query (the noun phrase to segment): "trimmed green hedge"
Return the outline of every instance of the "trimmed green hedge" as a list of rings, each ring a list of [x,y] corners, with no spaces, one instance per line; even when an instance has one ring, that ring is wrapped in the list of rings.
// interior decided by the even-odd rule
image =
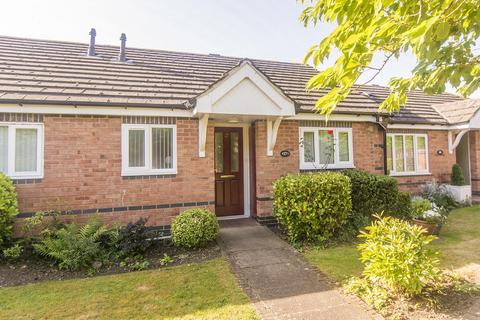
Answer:
[[[290,175],[281,178],[274,182],[273,188],[274,200],[274,214],[278,221],[285,229],[291,242],[309,241],[316,242],[322,242],[331,238],[346,223],[352,208],[352,202],[350,194],[351,190],[350,178],[341,173],[327,172],[317,173]]]
[[[17,192],[16,194],[15,188],[11,179],[6,176],[2,173],[0,173],[0,248],[4,247],[10,240],[13,234],[13,227],[14,221],[18,213]]]
[[[172,240],[175,245],[188,248],[196,248],[205,246],[217,237],[219,230],[219,225],[216,216],[208,210],[204,209],[195,208],[184,211],[172,220],[171,228],[172,236]]]
[[[357,170],[347,170],[342,172],[351,179],[352,189],[352,209],[353,215],[358,215],[369,218],[373,215],[383,213],[386,215],[393,216],[400,218],[404,218],[409,217],[411,212],[410,199],[410,194],[399,191],[397,181],[394,177],[369,173]]]

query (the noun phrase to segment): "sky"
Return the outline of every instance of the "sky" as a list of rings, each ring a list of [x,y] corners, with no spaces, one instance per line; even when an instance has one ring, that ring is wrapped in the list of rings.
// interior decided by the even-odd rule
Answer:
[[[212,53],[230,56],[294,62],[301,62],[308,48],[317,43],[332,31],[335,26],[324,24],[305,28],[298,18],[302,10],[301,2],[294,0],[122,0],[42,0],[11,0],[2,2],[2,16],[0,20],[0,35],[55,40],[70,41],[87,43],[89,39],[89,31],[93,26],[97,30],[97,44],[119,45],[120,33],[127,33],[127,46],[134,47],[200,53]],[[385,69],[372,83],[387,85],[390,78],[396,76],[407,77],[416,63],[412,56],[404,55],[397,60],[390,62]],[[366,74],[359,80],[360,84],[370,78],[372,74]],[[374,65],[380,65],[382,61],[381,56],[374,60]],[[326,64],[335,62],[333,56]],[[480,96],[478,91],[475,96]]]

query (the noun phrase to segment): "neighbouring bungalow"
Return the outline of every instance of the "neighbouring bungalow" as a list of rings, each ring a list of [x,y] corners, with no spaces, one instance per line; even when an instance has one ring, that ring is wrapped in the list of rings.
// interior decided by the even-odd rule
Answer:
[[[400,188],[417,193],[422,184],[429,181],[449,182],[452,165],[459,162],[474,193],[480,193],[480,103],[450,94],[428,95],[419,91],[412,91],[406,104],[399,113],[390,114],[377,108],[389,92],[388,88],[375,85],[357,86],[347,98],[338,105],[328,122],[313,110],[315,102],[326,90],[306,93],[305,84],[317,70],[301,64],[157,50],[126,48],[126,38],[123,34],[120,47],[95,45],[95,33],[93,29],[89,44],[4,37],[0,37],[0,169],[14,180],[19,198],[20,213],[18,222],[38,211],[61,210],[69,220],[84,222],[97,212],[101,219],[113,223],[124,223],[148,216],[150,225],[168,228],[171,218],[187,208],[206,207],[220,217],[254,217],[265,224],[272,220],[272,182],[283,175],[309,171],[354,168],[397,177]]]

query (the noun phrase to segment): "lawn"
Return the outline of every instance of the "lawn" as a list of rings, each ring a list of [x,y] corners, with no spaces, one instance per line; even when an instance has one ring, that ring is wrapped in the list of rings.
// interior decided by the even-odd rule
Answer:
[[[75,280],[53,281],[23,286],[0,289],[0,319],[130,319],[134,318],[151,319],[258,319],[257,315],[239,286],[225,259],[218,258],[204,263],[177,266],[168,268]]]
[[[448,222],[443,228],[439,239],[434,241],[431,247],[439,252],[442,267],[454,269],[460,268],[473,263],[480,264],[480,205],[455,210],[450,214]],[[358,259],[359,255],[355,245],[351,244],[324,249],[314,248],[305,251],[305,255],[310,262],[336,281],[341,282],[351,276],[357,276],[361,274],[363,267]]]

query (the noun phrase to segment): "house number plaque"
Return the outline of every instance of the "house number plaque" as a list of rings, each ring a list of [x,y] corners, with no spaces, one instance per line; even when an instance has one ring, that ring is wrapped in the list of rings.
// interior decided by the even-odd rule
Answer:
[[[290,155],[290,151],[286,150],[282,150],[280,153],[281,156],[284,157],[289,157]]]

